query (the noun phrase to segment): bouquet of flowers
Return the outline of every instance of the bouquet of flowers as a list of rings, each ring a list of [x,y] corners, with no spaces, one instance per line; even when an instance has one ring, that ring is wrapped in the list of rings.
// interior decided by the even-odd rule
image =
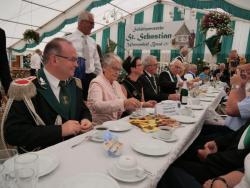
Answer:
[[[40,37],[38,32],[35,31],[31,29],[28,29],[24,32],[23,36],[24,40],[28,42],[33,42],[33,41],[38,44],[39,42]]]
[[[230,28],[230,23],[231,19],[230,15],[226,13],[215,11],[210,11],[208,14],[204,15],[202,20],[201,23],[201,31],[204,33],[206,33],[208,29],[216,29],[217,31],[217,35],[231,35],[234,33],[231,27]]]

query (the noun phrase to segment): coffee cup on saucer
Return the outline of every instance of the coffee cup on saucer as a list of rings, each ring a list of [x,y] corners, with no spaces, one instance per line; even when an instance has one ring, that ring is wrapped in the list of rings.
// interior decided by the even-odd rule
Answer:
[[[97,126],[99,127],[95,127],[95,131],[96,131],[94,135],[95,138],[100,139],[104,139],[104,136],[106,132],[107,130],[108,132],[108,128],[104,126]]]
[[[139,167],[137,161],[134,157],[126,155],[125,156],[121,156],[117,162],[115,164],[115,168],[116,174],[120,177],[127,177],[125,178],[131,177],[143,175],[144,171],[143,169]]]
[[[160,127],[160,130],[158,132],[158,137],[166,140],[171,138],[172,134],[172,130],[170,128],[166,127]]]

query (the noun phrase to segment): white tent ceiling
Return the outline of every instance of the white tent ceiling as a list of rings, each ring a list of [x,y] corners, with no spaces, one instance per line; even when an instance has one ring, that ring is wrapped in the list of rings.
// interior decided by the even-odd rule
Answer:
[[[0,27],[4,29],[6,33],[7,39],[7,48],[11,47],[14,48],[21,48],[25,45],[24,41],[19,41],[23,38],[23,34],[26,29],[33,29],[39,31],[40,34],[46,32],[50,31],[60,25],[63,20],[71,18],[77,15],[80,11],[85,9],[94,0],[7,0],[0,0],[1,4],[0,9]],[[114,0],[110,3],[100,7],[94,8],[90,11],[94,14],[96,23],[93,32],[109,24],[104,20],[103,21],[103,16],[109,14],[110,10],[113,10],[116,6],[120,8],[119,11],[124,16],[128,15],[128,13],[132,13],[156,1],[157,0]],[[61,31],[57,33],[52,36],[46,38],[37,46],[35,48],[43,49],[45,45],[51,38],[64,36],[66,33],[74,31],[76,27],[76,23],[72,23],[65,26]],[[250,10],[250,5],[249,0],[223,0],[241,8],[248,10]],[[208,2],[214,0],[197,0],[197,2]],[[174,1],[168,0],[164,0],[164,2],[172,2]]]

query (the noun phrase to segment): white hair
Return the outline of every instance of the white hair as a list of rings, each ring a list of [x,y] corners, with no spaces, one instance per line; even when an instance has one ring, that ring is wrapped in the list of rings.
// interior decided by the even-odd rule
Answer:
[[[180,60],[176,58],[172,60],[169,65],[170,65],[170,66],[175,64],[176,62],[180,62]]]
[[[156,60],[157,62],[157,58],[156,57],[152,55],[149,55],[145,57],[142,63],[143,63],[144,67],[145,67],[150,64],[150,63],[152,60]]]
[[[108,53],[104,55],[102,61],[102,67],[104,67],[108,66],[114,62],[112,61],[117,61],[122,64],[122,61],[120,57],[113,53]]]
[[[83,20],[89,20],[90,17],[94,17],[93,14],[87,11],[84,11],[80,13],[78,17],[78,23]]]

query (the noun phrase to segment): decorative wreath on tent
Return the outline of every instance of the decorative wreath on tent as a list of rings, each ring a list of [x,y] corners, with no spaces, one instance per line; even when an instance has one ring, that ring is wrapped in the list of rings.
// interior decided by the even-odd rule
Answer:
[[[234,33],[233,30],[230,25],[231,19],[230,15],[226,13],[215,11],[210,11],[208,14],[204,15],[201,21],[201,30],[204,34],[210,29],[216,29],[216,34],[205,40],[205,42],[210,51],[212,55],[215,55],[220,52],[221,48],[221,36],[223,35],[227,35],[225,36],[231,35]]]
[[[39,42],[40,37],[39,33],[31,29],[29,29],[25,31],[23,35],[24,40],[28,42],[34,42],[38,44]]]
[[[204,15],[202,20],[201,23],[201,30],[204,34],[205,33],[210,29],[216,29],[217,31],[217,35],[231,35],[234,33],[233,30],[230,25],[231,20],[231,16],[229,14],[221,12],[215,11],[210,11],[208,14]]]

